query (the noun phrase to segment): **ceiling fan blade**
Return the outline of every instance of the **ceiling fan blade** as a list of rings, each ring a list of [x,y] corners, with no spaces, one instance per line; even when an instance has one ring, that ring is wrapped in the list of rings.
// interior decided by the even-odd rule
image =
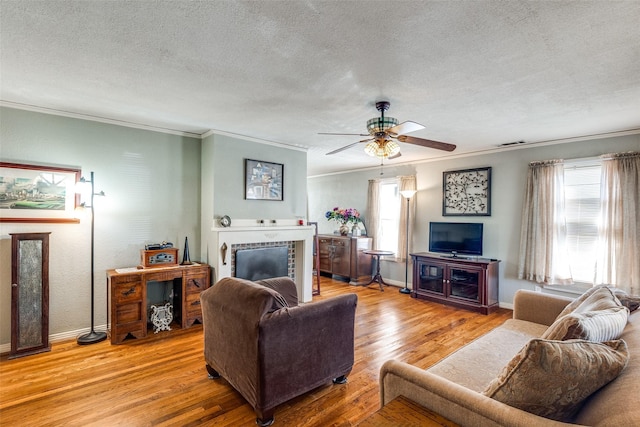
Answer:
[[[410,121],[406,121],[395,126],[388,129],[387,132],[396,135],[410,133],[415,131],[420,130],[426,127],[416,122]]]
[[[353,143],[335,150],[330,152],[326,153],[326,155],[330,155],[338,153],[354,146],[360,143],[361,142],[356,142],[354,143]]]
[[[370,136],[370,134],[365,134],[347,133],[318,133],[318,135],[326,135],[351,136]]]
[[[407,143],[440,150],[448,151],[450,152],[456,150],[456,145],[437,141],[424,139],[405,135],[399,135],[397,138],[399,141]]]

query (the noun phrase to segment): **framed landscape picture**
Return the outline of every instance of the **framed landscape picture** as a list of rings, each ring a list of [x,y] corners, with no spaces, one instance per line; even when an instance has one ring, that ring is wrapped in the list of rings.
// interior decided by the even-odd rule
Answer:
[[[268,200],[283,201],[283,179],[284,165],[282,164],[249,159],[245,159],[245,199],[250,200]]]
[[[480,168],[443,172],[443,216],[491,216],[491,167]]]
[[[76,194],[75,187],[81,176],[81,169],[0,162],[0,222],[67,223],[80,223],[74,211],[79,206],[79,195]]]

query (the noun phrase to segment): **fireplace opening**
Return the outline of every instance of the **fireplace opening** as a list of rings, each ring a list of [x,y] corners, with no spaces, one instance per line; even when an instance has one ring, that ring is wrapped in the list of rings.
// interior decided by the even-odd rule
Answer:
[[[288,267],[289,263],[287,246],[277,246],[273,247],[269,247],[242,249],[238,249],[235,254],[235,277],[241,278],[254,281],[264,279],[276,277],[288,276]]]

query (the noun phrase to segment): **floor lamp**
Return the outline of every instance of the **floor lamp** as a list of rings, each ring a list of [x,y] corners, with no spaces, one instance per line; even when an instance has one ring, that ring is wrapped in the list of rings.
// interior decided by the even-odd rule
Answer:
[[[83,178],[79,181],[86,183],[89,182],[91,185],[91,196],[90,200],[91,216],[91,329],[89,333],[82,335],[77,338],[77,343],[81,345],[91,344],[103,341],[107,336],[106,332],[96,332],[94,329],[94,295],[95,291],[94,280],[94,204],[94,195],[104,196],[105,195],[103,191],[99,193],[95,193],[94,182],[94,174],[93,170],[90,174],[90,180],[88,181]]]
[[[411,292],[408,286],[408,270],[409,248],[409,221],[410,215],[409,206],[410,200],[415,194],[417,190],[404,190],[400,191],[401,195],[405,198],[407,203],[406,214],[406,232],[405,239],[406,243],[405,264],[405,287],[400,289],[399,292],[404,294],[408,294]]]

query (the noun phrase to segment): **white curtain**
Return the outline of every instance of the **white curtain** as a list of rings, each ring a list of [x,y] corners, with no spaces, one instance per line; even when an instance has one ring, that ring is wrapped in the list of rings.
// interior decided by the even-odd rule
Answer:
[[[378,249],[376,236],[380,221],[379,204],[379,180],[373,179],[374,180],[369,180],[367,205],[368,217],[368,221],[366,225],[367,233],[368,237],[372,237],[373,244],[372,249]]]
[[[550,160],[552,161],[532,162],[529,166],[522,217],[518,273],[518,278],[545,284],[568,284],[572,283],[567,254],[566,241],[566,228],[564,210],[564,168],[562,160]]]
[[[409,232],[414,229],[415,206],[416,194],[410,199],[409,206],[407,206],[407,202],[404,197],[400,196],[400,210],[399,219],[398,242],[398,252],[396,258],[403,263],[408,255],[406,246],[408,237],[406,232],[407,230],[407,208],[409,211]],[[415,176],[402,176],[398,177],[398,188],[399,192],[407,190],[416,190],[416,177]]]
[[[596,267],[595,284],[612,284],[630,294],[635,295],[640,295],[640,227],[639,223],[640,199],[640,152],[610,154],[603,156],[601,187],[601,226],[599,230],[599,250]]]

